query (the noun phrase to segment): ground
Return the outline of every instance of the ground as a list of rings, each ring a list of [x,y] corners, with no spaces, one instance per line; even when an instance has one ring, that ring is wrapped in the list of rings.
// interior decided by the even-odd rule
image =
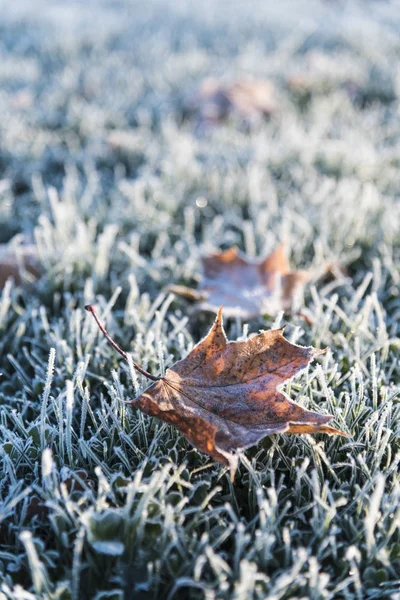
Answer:
[[[60,599],[328,599],[399,598],[400,547],[399,524],[399,261],[400,233],[399,6],[388,2],[278,2],[168,1],[1,2],[0,34],[0,242],[34,243],[42,275],[36,283],[3,287],[0,304],[1,402],[0,451],[0,600]],[[286,337],[292,341],[329,350],[284,389],[302,406],[335,416],[333,423],[352,437],[273,435],[242,454],[234,485],[226,468],[191,447],[176,430],[123,404],[147,386],[102,339],[84,304],[95,303],[112,336],[154,375],[185,355],[207,332],[213,316],[196,312],[187,300],[165,293],[166,284],[197,285],[202,253],[235,244],[251,256],[266,254],[285,238],[293,269],[333,264],[334,277],[306,287],[302,309],[310,315],[264,315],[247,323],[237,319],[225,323],[230,340],[287,322]],[[228,80],[257,77],[272,81],[277,107],[271,117],[257,122],[234,116],[215,128],[187,116],[183,107],[188,94],[209,74]]]

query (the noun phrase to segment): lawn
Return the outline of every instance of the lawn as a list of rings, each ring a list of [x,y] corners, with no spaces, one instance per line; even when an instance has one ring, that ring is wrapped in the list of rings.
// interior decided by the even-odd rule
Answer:
[[[400,332],[400,101],[400,6],[389,2],[273,2],[89,0],[85,2],[0,1],[0,243],[34,244],[41,274],[36,282],[6,283],[0,291],[0,600],[179,600],[400,599],[399,360]],[[108,344],[83,306],[94,303],[110,334],[146,369],[156,376],[184,356],[208,332],[214,317],[166,290],[166,285],[198,285],[202,254],[236,245],[250,256],[265,256],[283,240],[287,242],[292,267],[319,269],[329,263],[334,276],[314,280],[305,290],[300,312],[265,314],[247,322],[239,318],[224,321],[230,341],[287,323],[285,337],[295,343],[329,349],[283,388],[301,406],[334,416],[333,424],[351,437],[276,435],[241,453],[234,484],[227,468],[196,449],[175,429],[126,405],[148,385]],[[215,127],[186,116],[186,97],[209,75],[226,80],[261,78],[273,82],[276,108],[270,118],[246,122],[236,114]]]

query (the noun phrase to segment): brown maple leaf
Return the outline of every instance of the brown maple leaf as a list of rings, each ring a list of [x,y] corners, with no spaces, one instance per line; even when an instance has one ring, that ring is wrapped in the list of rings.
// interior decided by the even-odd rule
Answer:
[[[199,117],[200,121],[212,123],[220,122],[229,117],[233,112],[244,118],[249,120],[272,114],[277,108],[274,98],[274,90],[272,85],[268,80],[238,81],[224,83],[213,78],[206,78],[196,92],[189,100],[186,107],[189,113],[195,114]]]
[[[197,307],[201,310],[217,312],[220,305],[224,306],[225,316],[249,319],[265,313],[275,314],[280,310],[290,308],[295,295],[301,291],[304,285],[311,277],[311,272],[303,270],[291,271],[286,254],[285,247],[282,243],[277,249],[264,259],[254,260],[248,258],[233,247],[225,251],[216,253],[202,258],[203,276],[197,291],[185,286],[169,285],[166,290],[198,302]]]
[[[163,377],[155,377],[134,363],[136,369],[154,382],[145,392],[131,402],[132,406],[175,426],[194,446],[230,468],[233,475],[237,466],[237,457],[235,451],[253,446],[266,436],[279,433],[321,433],[347,435],[327,424],[334,417],[309,411],[296,404],[276,388],[307,366],[313,357],[324,352],[313,348],[294,345],[284,338],[282,329],[265,331],[245,341],[228,342],[223,327],[221,306],[213,326],[205,338],[198,343],[187,356],[168,369]],[[89,305],[85,308],[92,313],[99,327],[111,345],[127,360],[127,355],[110,337],[100,322],[93,307]]]
[[[30,244],[15,246],[11,244],[0,244],[0,288],[4,285],[8,278],[14,279],[15,283],[20,284],[22,281],[22,272],[25,271],[25,275],[29,274],[35,278],[39,275],[37,251],[35,246]]]

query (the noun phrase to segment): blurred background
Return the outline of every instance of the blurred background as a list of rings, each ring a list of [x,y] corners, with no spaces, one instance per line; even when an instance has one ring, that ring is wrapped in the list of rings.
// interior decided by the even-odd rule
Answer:
[[[398,142],[399,40],[400,9],[396,2],[286,2],[276,3],[205,1],[94,2],[44,2],[20,0],[14,3],[2,2],[0,61],[0,174],[1,242],[20,232],[31,233],[40,213],[44,185],[61,189],[66,178],[87,189],[78,202],[82,217],[107,210],[107,220],[121,225],[122,217],[119,197],[127,195],[124,182],[140,179],[162,206],[169,194],[173,202],[196,207],[196,196],[205,196],[208,202],[207,216],[218,212],[218,203],[225,194],[228,202],[243,204],[243,194],[268,197],[270,213],[277,209],[270,197],[282,197],[280,185],[289,183],[292,197],[301,194],[305,203],[316,192],[312,205],[327,206],[340,178],[343,182],[329,219],[344,228],[341,212],[354,209],[360,185],[371,183],[366,202],[377,192],[397,193]],[[243,122],[242,115],[234,111],[235,126],[209,132],[191,111],[195,93],[209,76],[223,83],[260,80],[270,82],[270,114],[261,123]],[[373,225],[361,207],[358,221],[340,234],[340,250]],[[245,191],[237,181],[239,169],[248,172]],[[105,193],[109,201],[106,210],[100,197]],[[219,182],[219,170],[224,169],[224,183]],[[299,211],[296,217],[301,221],[305,213]]]

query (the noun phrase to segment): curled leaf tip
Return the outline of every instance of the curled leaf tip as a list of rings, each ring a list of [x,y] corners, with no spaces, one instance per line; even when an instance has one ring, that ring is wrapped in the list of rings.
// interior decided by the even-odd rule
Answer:
[[[222,304],[219,308],[217,313],[216,322],[222,325],[223,321],[223,311],[224,307]]]
[[[328,352],[328,348],[319,349],[317,348],[312,348],[313,354],[313,356],[318,356],[326,354]]]

